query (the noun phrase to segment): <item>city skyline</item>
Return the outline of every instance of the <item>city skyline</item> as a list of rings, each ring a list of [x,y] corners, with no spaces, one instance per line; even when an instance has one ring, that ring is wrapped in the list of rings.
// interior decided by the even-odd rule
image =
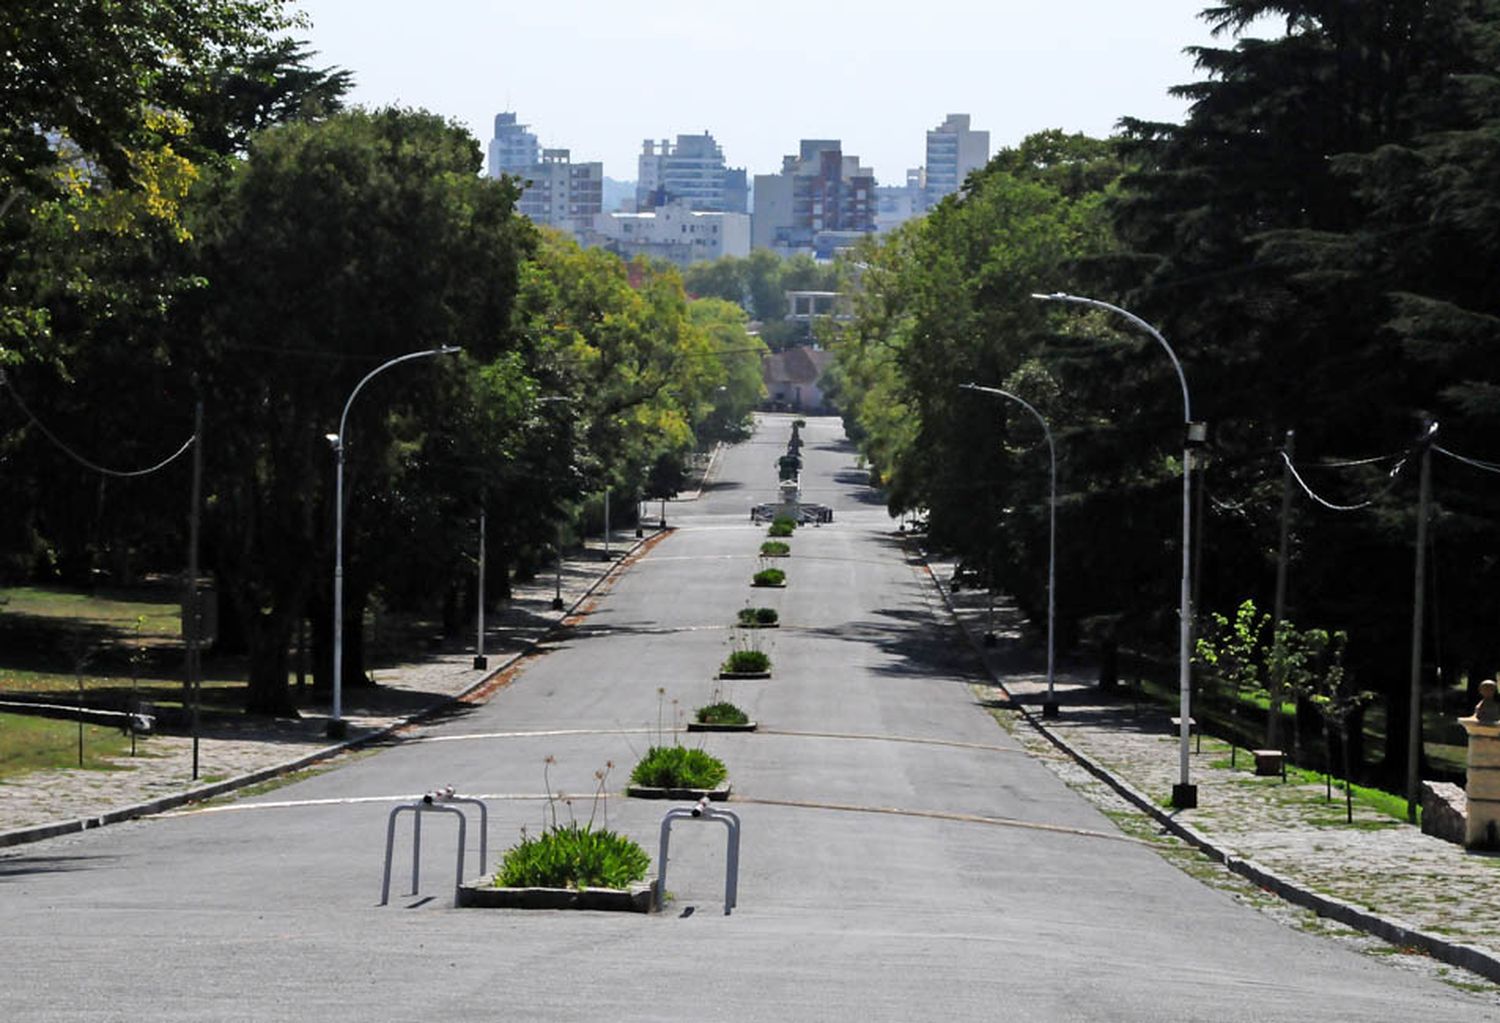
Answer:
[[[597,0],[565,0],[542,7],[473,2],[444,4],[441,17],[416,18],[410,6],[387,0],[298,0],[312,24],[293,32],[317,51],[316,64],[344,67],[355,74],[352,104],[418,106],[461,122],[487,148],[495,113],[514,111],[547,148],[569,148],[575,161],[601,161],[609,178],[633,181],[642,140],[710,131],[723,147],[726,163],[756,173],[774,173],[803,138],[836,138],[885,184],[901,184],[907,169],[923,165],[926,134],[952,113],[970,113],[975,128],[989,131],[992,150],[1014,145],[1031,132],[1052,128],[1107,136],[1121,116],[1180,121],[1188,105],[1167,95],[1168,87],[1200,78],[1183,47],[1215,44],[1198,15],[1204,0],[1154,0],[1150,5],[1120,5],[1102,0],[1071,0],[1063,4],[1024,0],[981,10],[948,0],[925,4],[918,18],[905,6],[873,1],[861,7],[858,20],[842,9],[768,0],[753,12],[667,0],[627,16]],[[837,49],[818,49],[819,39],[837,39]]]

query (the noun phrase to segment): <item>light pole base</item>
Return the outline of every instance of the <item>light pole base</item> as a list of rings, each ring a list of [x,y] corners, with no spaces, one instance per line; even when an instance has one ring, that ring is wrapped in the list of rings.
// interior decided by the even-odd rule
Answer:
[[[1172,789],[1171,804],[1175,809],[1192,809],[1198,807],[1197,786],[1192,784],[1175,784]]]
[[[476,655],[473,659],[473,669],[478,670],[487,669],[488,665],[488,660],[486,656],[482,655]]]
[[[348,733],[348,724],[346,720],[342,718],[330,718],[326,724],[325,733],[326,737],[337,740],[341,740],[347,737]]]
[[[1042,708],[1042,715],[1044,719],[1057,719],[1060,714],[1059,702],[1054,699],[1043,701]]]
[[[638,525],[635,530],[635,534],[636,538],[643,538],[644,534],[644,530],[643,527]]]
[[[552,610],[560,611],[564,609],[564,603],[561,597],[558,596],[553,598],[551,605]]]

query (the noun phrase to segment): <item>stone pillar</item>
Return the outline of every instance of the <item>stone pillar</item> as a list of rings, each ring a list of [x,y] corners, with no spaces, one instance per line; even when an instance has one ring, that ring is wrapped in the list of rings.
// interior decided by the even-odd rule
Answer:
[[[1467,773],[1466,789],[1468,805],[1464,844],[1467,849],[1500,849],[1500,701],[1496,701],[1496,682],[1487,679],[1479,685],[1481,698],[1473,716],[1458,719],[1468,734]]]

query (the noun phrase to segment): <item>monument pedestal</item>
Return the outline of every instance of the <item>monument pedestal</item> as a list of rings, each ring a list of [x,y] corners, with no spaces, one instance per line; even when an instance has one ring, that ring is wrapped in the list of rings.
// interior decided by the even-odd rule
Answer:
[[[1467,775],[1467,818],[1463,845],[1469,849],[1500,850],[1500,722],[1481,721],[1477,716],[1458,719],[1468,734]]]

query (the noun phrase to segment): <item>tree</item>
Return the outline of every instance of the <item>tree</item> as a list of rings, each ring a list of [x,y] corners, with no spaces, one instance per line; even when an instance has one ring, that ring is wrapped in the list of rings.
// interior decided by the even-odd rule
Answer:
[[[462,345],[470,362],[485,365],[504,354],[521,259],[531,243],[526,223],[514,217],[515,185],[478,178],[479,146],[466,132],[430,114],[392,109],[341,114],[322,122],[280,126],[256,137],[245,160],[216,175],[198,198],[192,222],[204,276],[212,283],[178,322],[185,340],[200,332],[206,342],[182,355],[199,376],[210,418],[207,470],[212,496],[208,521],[212,561],[244,624],[251,648],[249,711],[288,713],[287,638],[308,604],[327,621],[323,567],[332,562],[331,456],[323,435],[336,430],[345,398],[365,372],[392,356],[444,344]],[[391,530],[420,520],[390,514],[392,501],[402,501],[406,459],[438,442],[463,366],[456,360],[437,360],[379,379],[351,410],[345,447],[347,507],[345,569],[350,650],[347,683],[362,680],[359,623]]]
[[[1116,269],[1125,304],[1154,323],[1174,342],[1192,383],[1196,413],[1214,424],[1211,514],[1203,564],[1203,600],[1214,601],[1242,593],[1246,577],[1269,581],[1276,502],[1264,500],[1281,436],[1294,427],[1304,457],[1397,453],[1410,447],[1422,412],[1446,405],[1451,419],[1466,419],[1449,361],[1493,333],[1481,314],[1486,300],[1459,281],[1495,235],[1482,225],[1486,203],[1466,180],[1486,166],[1488,113],[1480,80],[1494,74],[1494,0],[1385,0],[1356,4],[1236,0],[1207,9],[1203,16],[1220,35],[1236,36],[1235,46],[1195,51],[1205,80],[1174,90],[1193,104],[1182,126],[1125,121],[1127,150],[1142,168],[1126,178],[1114,211],[1115,228],[1134,258]],[[1414,502],[1407,480],[1379,490],[1375,511],[1359,519],[1305,518],[1292,602],[1355,629],[1356,671],[1382,681],[1389,713],[1386,771],[1402,775],[1405,677],[1385,667],[1402,662],[1405,643],[1399,595],[1407,589]],[[1267,14],[1281,15],[1284,32],[1269,38],[1239,37]],[[1466,542],[1455,550],[1462,563],[1489,547]],[[1485,534],[1476,515],[1464,523],[1465,541]],[[1476,608],[1493,607],[1491,586],[1474,592]],[[1467,329],[1467,342],[1450,345],[1451,329]],[[1436,282],[1457,269],[1457,282]]]
[[[1047,313],[1029,295],[1063,287],[1080,260],[1110,251],[1102,190],[1067,196],[1037,172],[1033,161],[1006,152],[972,177],[964,193],[946,198],[926,219],[902,225],[882,242],[865,242],[852,253],[854,318],[834,347],[838,362],[835,386],[863,450],[887,488],[891,512],[926,509],[933,540],[979,565],[994,565],[1023,606],[1039,614],[1045,608],[1048,462],[1032,450],[1042,438],[1030,416],[959,388],[970,380],[1014,389],[1038,407],[1058,435],[1087,426],[1091,416],[1059,381],[1060,365],[1039,348]],[[1091,158],[1115,167],[1113,150],[1100,143]],[[1060,594],[1097,593],[1093,579],[1088,587],[1059,585]],[[1076,604],[1059,607],[1060,622],[1079,612]],[[1082,568],[1068,563],[1070,543],[1059,573]],[[1058,446],[1065,464],[1070,457],[1066,440]],[[1068,528],[1066,500],[1060,530]],[[1074,477],[1062,468],[1062,483]]]

